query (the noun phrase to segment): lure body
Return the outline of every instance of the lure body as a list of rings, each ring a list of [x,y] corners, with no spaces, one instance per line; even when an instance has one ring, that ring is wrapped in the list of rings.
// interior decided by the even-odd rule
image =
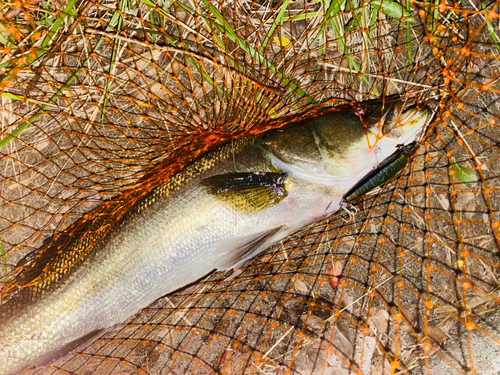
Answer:
[[[398,145],[414,142],[420,135],[429,118],[429,110],[408,110],[397,114],[397,121],[393,119],[395,108],[375,101],[362,107],[363,116],[350,112],[335,112],[272,131],[258,137],[245,139],[223,146],[202,157],[140,200],[77,262],[69,265],[58,247],[43,249],[44,257],[29,257],[25,260],[28,271],[18,277],[29,277],[29,267],[44,268],[31,285],[11,295],[9,300],[0,307],[0,375],[12,374],[32,364],[43,365],[71,350],[108,328],[124,321],[159,298],[197,280],[215,270],[226,270],[240,266],[268,247],[298,230],[338,211],[345,194],[368,173],[396,151]],[[70,249],[82,246],[75,237],[68,245]],[[47,259],[51,251],[55,257]],[[44,264],[32,264],[42,260]]]
[[[395,154],[388,158],[377,168],[368,174],[346,193],[345,200],[348,203],[364,195],[375,188],[384,184],[388,181],[404,168],[417,149],[417,143],[415,142],[408,145],[402,146],[400,150],[397,150]]]

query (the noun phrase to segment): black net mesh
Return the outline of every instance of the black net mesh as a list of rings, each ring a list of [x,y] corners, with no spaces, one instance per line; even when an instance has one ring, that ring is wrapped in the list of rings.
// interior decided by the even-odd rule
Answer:
[[[304,230],[268,250],[243,270],[215,274],[200,283],[161,299],[86,347],[41,369],[29,368],[25,373],[76,374],[391,374],[496,374],[500,371],[499,284],[500,122],[499,2],[479,1],[308,1],[119,0],[115,1],[34,0],[2,2],[0,25],[1,130],[0,147],[0,273],[4,297],[23,285],[16,262],[48,241],[68,242],[76,234],[91,247],[134,202],[214,145],[284,125],[295,116],[312,116],[324,107],[398,94],[432,107],[438,115],[422,146],[403,173],[359,202],[355,217],[346,224],[344,213]],[[68,258],[77,257],[89,247],[68,250]]]

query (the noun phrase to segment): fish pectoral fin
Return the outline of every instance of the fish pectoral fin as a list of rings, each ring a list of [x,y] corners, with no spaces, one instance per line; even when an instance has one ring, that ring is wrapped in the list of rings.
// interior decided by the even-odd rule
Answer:
[[[208,193],[218,198],[224,204],[236,210],[246,213],[256,213],[276,205],[287,196],[287,191],[285,186],[287,175],[286,173],[263,172],[244,172],[240,173],[230,173],[217,175],[206,178],[201,181],[201,185],[205,188]]]
[[[84,348],[104,333],[108,329],[100,329],[91,332],[75,340],[65,344],[40,358],[34,363],[37,368],[42,368],[46,366],[69,353],[79,349],[83,349]]]
[[[249,235],[231,238],[223,240],[215,251],[215,253],[221,255],[215,264],[215,268],[220,271],[239,268],[241,266],[249,260],[257,255],[275,242],[276,241],[271,241],[277,234],[285,229],[284,225],[270,230]]]

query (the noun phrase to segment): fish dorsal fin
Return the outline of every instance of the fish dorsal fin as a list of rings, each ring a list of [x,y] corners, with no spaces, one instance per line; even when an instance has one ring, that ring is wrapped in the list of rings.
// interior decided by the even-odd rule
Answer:
[[[76,229],[68,233],[62,233],[45,239],[39,249],[28,254],[17,263],[16,268],[19,272],[13,280],[6,284],[0,292],[0,294],[3,300],[8,300],[19,291],[45,274],[49,273],[52,268],[55,268],[53,263],[59,263],[68,262],[68,258],[74,255],[74,249],[70,247],[73,239],[73,243],[75,243],[74,239],[87,231],[90,225],[85,223],[79,225]],[[84,239],[79,243],[84,245]]]
[[[287,174],[283,173],[265,172],[243,172],[239,173],[230,173],[217,175],[203,179],[200,184],[205,187],[208,193],[216,197],[226,205],[236,210],[246,213],[256,213],[276,205],[287,196],[286,183]]]
[[[49,264],[66,246],[71,237],[63,235],[54,240],[54,237],[50,237],[45,240],[39,249],[29,253],[17,263],[16,267],[19,271],[18,275],[10,282],[5,285],[1,291],[2,299],[7,300],[11,298],[16,293],[25,286],[35,280],[46,271]]]
[[[248,235],[226,239],[221,241],[215,253],[220,256],[215,264],[215,268],[220,271],[223,271],[239,267],[274,243],[278,234],[279,233],[284,231],[285,225],[269,230]]]

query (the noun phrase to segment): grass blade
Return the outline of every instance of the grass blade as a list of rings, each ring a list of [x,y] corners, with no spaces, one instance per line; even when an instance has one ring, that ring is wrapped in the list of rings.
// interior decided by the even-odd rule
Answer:
[[[496,46],[498,51],[500,51],[500,48],[499,39],[494,30],[493,25],[488,15],[485,15],[486,24],[492,40],[493,42]],[[482,10],[486,10],[486,5],[484,1],[484,0],[481,2]]]
[[[281,7],[280,11],[274,21],[262,45],[259,50],[259,53],[262,53],[274,33],[275,30],[278,25],[282,25],[284,20],[283,19],[284,14],[288,7],[289,1],[291,0],[284,0]]]
[[[199,13],[182,3],[175,0],[166,0],[169,2],[178,6],[188,13],[201,18],[210,25],[224,34],[233,42],[237,44],[242,50],[259,63],[263,65],[268,69],[276,76],[289,88],[291,92],[295,93],[304,98],[310,103],[317,104],[316,101],[289,79],[280,72],[255,49],[243,39],[237,36],[230,26],[224,19],[221,13],[211,4],[204,0],[203,1],[209,10],[216,18],[220,23],[214,21],[207,16]],[[158,11],[164,14],[167,12],[161,8],[157,7],[149,0],[139,0],[149,6],[153,6]]]
[[[109,74],[107,79],[106,88],[104,94],[104,100],[102,110],[101,118],[101,122],[104,122],[105,116],[105,112],[108,100],[110,85],[111,87],[112,78],[115,67],[115,63],[119,44],[119,40],[115,39],[113,43],[113,48],[110,63],[109,70]],[[115,12],[112,17],[108,25],[107,29],[111,29],[116,27],[116,34],[120,33],[123,22],[123,14],[126,8],[128,0],[120,0],[119,7],[119,12]]]
[[[76,78],[79,73],[85,68],[92,57],[92,52],[84,61],[82,64],[68,79],[46,102],[35,114],[21,124],[15,129],[10,133],[5,135],[0,141],[0,149],[7,145],[14,139],[15,139],[26,129],[39,117],[44,113],[46,109],[50,107],[55,102],[58,97],[62,95],[65,90]],[[104,39],[100,38],[93,49],[94,51],[98,49],[102,43]]]

